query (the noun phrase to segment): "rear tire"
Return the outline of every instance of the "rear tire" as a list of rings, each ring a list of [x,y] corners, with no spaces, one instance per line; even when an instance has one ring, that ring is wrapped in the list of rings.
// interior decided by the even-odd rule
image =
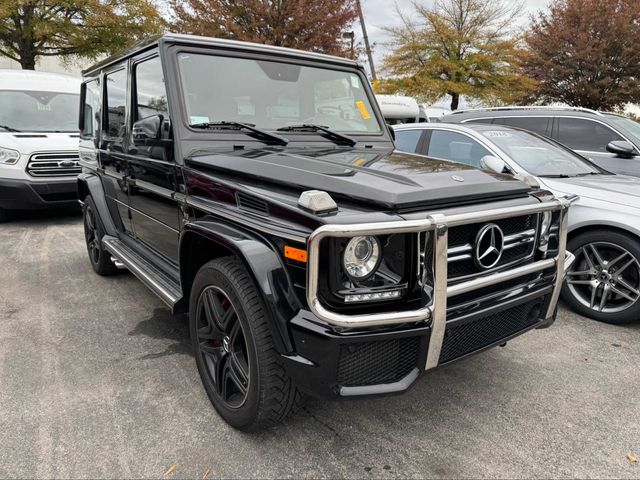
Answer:
[[[247,431],[253,431],[279,423],[302,406],[304,398],[287,373],[275,348],[269,325],[270,317],[252,281],[247,274],[241,262],[236,257],[224,257],[206,263],[197,273],[191,291],[189,312],[191,337],[198,370],[207,395],[220,416],[233,427]]]
[[[112,275],[120,271],[111,260],[111,254],[103,248],[102,242],[105,232],[103,225],[91,196],[85,198],[83,209],[83,218],[85,238],[89,257],[92,267],[97,274],[104,276]]]
[[[640,246],[636,238],[621,232],[597,230],[581,233],[568,242],[567,249],[576,255],[576,260],[567,274],[567,278],[562,290],[562,297],[576,312],[599,321],[612,324],[626,324],[640,319]]]

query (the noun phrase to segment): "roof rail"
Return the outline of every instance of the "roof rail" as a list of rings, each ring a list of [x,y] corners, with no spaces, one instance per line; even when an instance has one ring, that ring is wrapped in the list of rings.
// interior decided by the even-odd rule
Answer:
[[[524,110],[560,110],[575,111],[596,114],[594,115],[604,116],[601,112],[587,108],[566,106],[506,106],[502,107],[493,107],[470,109],[452,111],[452,114],[472,112],[495,111]]]

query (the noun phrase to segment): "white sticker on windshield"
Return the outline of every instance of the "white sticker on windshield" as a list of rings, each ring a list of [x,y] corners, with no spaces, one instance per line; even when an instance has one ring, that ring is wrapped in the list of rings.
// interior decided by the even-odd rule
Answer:
[[[509,132],[505,131],[487,131],[482,133],[487,137],[491,137],[498,138],[496,137],[507,138],[511,136]]]
[[[360,84],[358,76],[352,74],[350,77],[351,84],[352,88],[360,89]]]
[[[190,125],[194,125],[202,123],[208,123],[209,121],[209,117],[207,116],[190,116]]]

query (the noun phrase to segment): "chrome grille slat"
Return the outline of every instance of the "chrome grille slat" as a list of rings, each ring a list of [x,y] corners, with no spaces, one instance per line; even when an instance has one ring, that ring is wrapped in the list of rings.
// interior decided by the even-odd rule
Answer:
[[[78,152],[53,152],[49,153],[37,153],[32,155],[29,160],[26,170],[29,175],[33,177],[55,177],[76,176],[81,173],[81,168],[79,164],[79,156]],[[73,162],[73,166],[60,165],[61,162]]]

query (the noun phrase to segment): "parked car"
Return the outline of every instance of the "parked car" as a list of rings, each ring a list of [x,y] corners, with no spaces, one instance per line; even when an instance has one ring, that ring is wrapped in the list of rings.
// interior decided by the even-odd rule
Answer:
[[[175,312],[188,312],[195,359],[206,393],[221,416],[235,428],[254,429],[280,421],[299,406],[306,393],[325,398],[348,398],[404,392],[424,372],[505,342],[531,329],[552,324],[564,274],[573,257],[565,255],[567,200],[536,191],[518,180],[456,164],[397,152],[363,70],[351,60],[264,45],[183,35],[164,35],[101,62],[84,72],[80,118],[83,173],[78,180],[89,260],[98,275],[112,274],[120,263],[136,275]]]
[[[415,98],[407,96],[379,94],[375,96],[385,121],[389,125],[409,123],[420,123],[429,121],[427,114],[423,106],[419,104]]]
[[[397,146],[402,150],[513,175],[559,195],[576,194],[580,197],[571,210],[568,221],[568,248],[576,257],[563,290],[563,298],[577,312],[595,319],[614,324],[626,323],[640,319],[640,201],[640,178],[611,174],[554,141],[540,135],[520,129],[498,125],[468,123],[464,125],[450,124],[399,126],[395,128]]]
[[[65,75],[21,70],[0,70],[0,221],[6,219],[10,211],[77,206],[76,179],[81,170],[78,163],[78,134],[76,118],[78,114],[80,79]]]
[[[640,176],[640,123],[622,115],[582,108],[564,107],[498,107],[500,108],[471,110],[455,112],[442,118],[442,122],[477,123],[488,123],[496,125],[504,125],[522,128],[547,136],[565,145],[608,171],[633,176]]]

